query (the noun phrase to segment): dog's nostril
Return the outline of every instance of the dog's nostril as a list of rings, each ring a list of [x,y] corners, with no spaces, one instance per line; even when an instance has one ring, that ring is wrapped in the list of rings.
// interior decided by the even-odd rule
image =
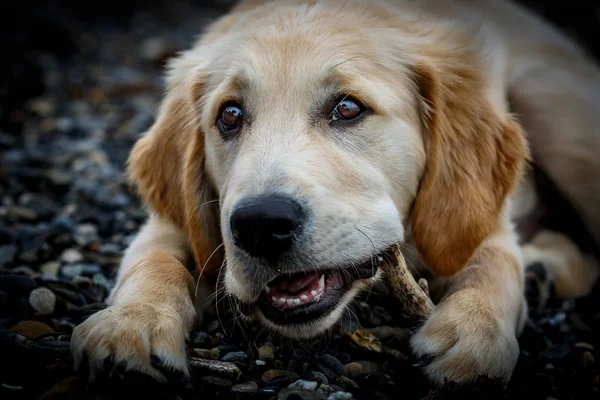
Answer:
[[[298,203],[290,199],[279,197],[267,197],[256,199],[237,208],[232,215],[230,220],[232,235],[236,244],[250,254],[254,256],[267,258],[276,256],[288,250],[291,246],[294,238],[298,233],[302,220],[302,209]]]

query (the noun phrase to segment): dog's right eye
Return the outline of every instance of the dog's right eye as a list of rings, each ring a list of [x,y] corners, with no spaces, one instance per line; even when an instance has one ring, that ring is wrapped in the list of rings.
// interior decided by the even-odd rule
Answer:
[[[219,113],[219,117],[217,125],[222,134],[227,135],[231,135],[238,132],[242,124],[243,116],[243,112],[240,105],[236,103],[228,103],[223,105]]]

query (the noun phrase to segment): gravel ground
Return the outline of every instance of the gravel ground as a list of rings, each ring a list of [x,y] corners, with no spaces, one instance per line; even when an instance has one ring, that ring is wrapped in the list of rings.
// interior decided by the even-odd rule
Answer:
[[[211,7],[178,2],[116,18],[89,20],[89,14],[71,14],[45,8],[32,10],[44,30],[42,35],[15,33],[12,38],[26,47],[7,47],[19,61],[2,68],[11,70],[0,86],[0,152],[0,398],[5,399],[108,399],[134,395],[147,398],[190,399],[200,398],[297,399],[395,398],[418,399],[473,398],[502,399],[585,399],[600,398],[600,285],[588,298],[565,302],[554,299],[541,311],[532,315],[520,340],[521,354],[513,379],[506,388],[485,380],[470,387],[433,390],[423,378],[417,360],[413,359],[406,345],[410,332],[396,323],[393,306],[385,295],[375,293],[364,297],[330,335],[312,341],[292,342],[264,334],[258,327],[244,325],[223,308],[220,318],[208,319],[200,331],[193,332],[188,343],[193,380],[160,386],[143,377],[116,371],[112,377],[102,376],[90,386],[82,374],[73,372],[68,346],[73,328],[91,314],[104,308],[103,300],[113,284],[120,257],[145,218],[145,212],[125,182],[122,171],[128,152],[138,135],[151,125],[162,91],[162,68],[165,60],[188,45],[206,22],[223,12],[222,4]]]

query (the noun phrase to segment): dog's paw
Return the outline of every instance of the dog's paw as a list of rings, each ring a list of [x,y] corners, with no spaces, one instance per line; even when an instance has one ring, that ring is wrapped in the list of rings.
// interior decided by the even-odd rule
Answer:
[[[431,381],[439,385],[451,382],[459,384],[473,383],[481,377],[485,377],[504,382],[510,379],[518,358],[519,348],[514,329],[494,315],[485,297],[473,290],[462,290],[454,293],[440,303],[437,308],[411,340],[411,347],[426,375]]]
[[[555,293],[555,285],[553,277],[551,273],[544,263],[540,262],[533,262],[526,267],[525,274],[525,296],[527,300],[528,306],[531,311],[537,312],[544,308]]]
[[[174,377],[185,381],[189,376],[185,347],[186,331],[181,316],[171,308],[144,303],[112,306],[93,315],[74,329],[71,345],[75,369],[88,366],[90,382],[94,380],[96,373],[103,372],[109,374],[124,374],[130,371],[145,374],[160,382],[173,381]]]

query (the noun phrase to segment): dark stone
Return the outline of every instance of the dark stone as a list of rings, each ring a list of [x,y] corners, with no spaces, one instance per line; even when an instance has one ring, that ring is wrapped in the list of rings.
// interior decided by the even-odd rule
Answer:
[[[334,381],[337,377],[342,376],[347,376],[344,366],[338,359],[331,355],[327,354],[324,354],[317,359],[317,366],[320,372],[322,372],[330,381]]]
[[[280,391],[277,397],[278,400],[327,400],[327,397],[322,393],[301,388],[287,388]]]
[[[292,383],[300,379],[298,375],[290,371],[282,370],[268,370],[262,375],[261,379],[262,383],[266,386],[277,386],[282,388],[288,386]]]
[[[4,245],[0,246],[0,266],[3,266],[12,264],[16,254],[17,254],[18,249],[16,246],[12,245]]]
[[[0,275],[0,290],[1,290],[8,294],[8,296],[16,296],[25,297],[29,296],[30,292],[38,286],[33,279],[25,276],[17,275]]]
[[[211,343],[211,336],[206,333],[202,331],[201,331],[194,333],[191,338],[192,346],[196,348],[205,348],[210,347]]]
[[[221,357],[221,361],[236,362],[244,362],[248,359],[248,355],[244,352],[240,351],[235,351],[237,352],[230,352]]]
[[[231,390],[232,393],[246,394],[250,394],[255,392],[259,390],[259,387],[256,381],[249,381],[249,382],[238,384],[232,387]]]

